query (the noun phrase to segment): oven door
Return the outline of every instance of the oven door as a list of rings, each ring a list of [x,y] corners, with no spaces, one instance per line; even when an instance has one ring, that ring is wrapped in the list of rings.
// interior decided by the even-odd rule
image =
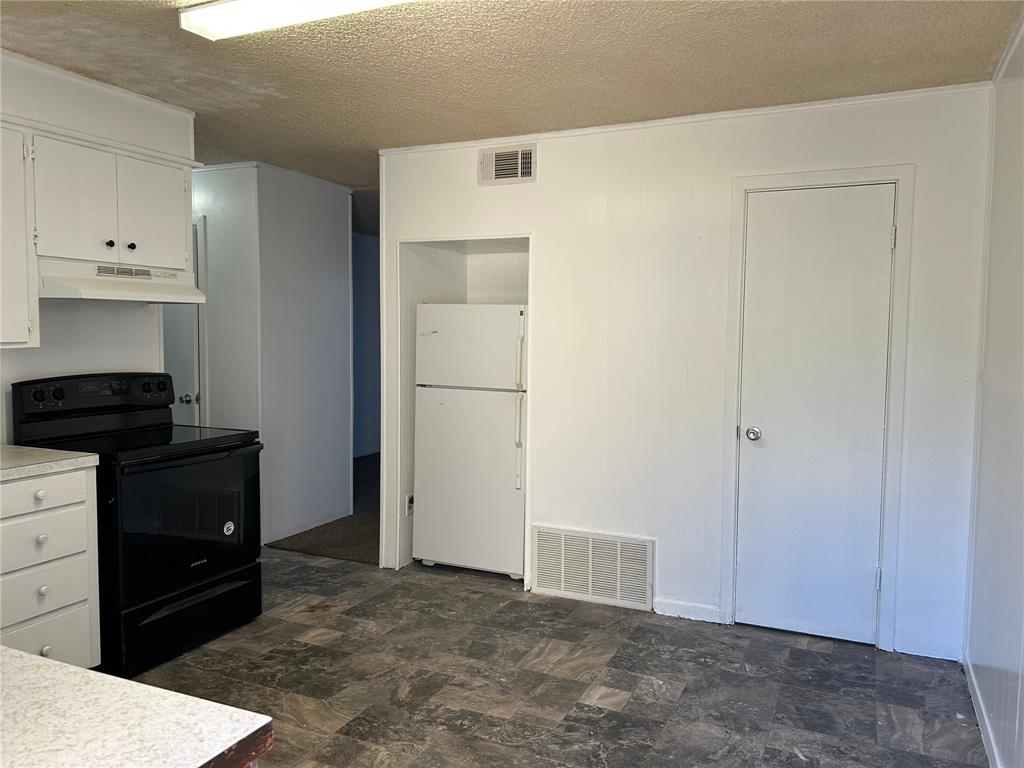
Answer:
[[[231,449],[221,449],[184,457],[147,460],[121,465],[118,475],[121,563],[120,586],[123,608],[135,606],[258,559],[260,543],[259,455],[263,445],[257,443]]]

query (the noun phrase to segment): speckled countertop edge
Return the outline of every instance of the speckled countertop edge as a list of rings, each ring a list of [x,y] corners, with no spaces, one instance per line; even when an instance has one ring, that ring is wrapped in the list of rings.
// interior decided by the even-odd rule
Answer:
[[[4,444],[0,446],[0,481],[4,481],[48,474],[97,465],[99,460],[97,454],[74,452]]]
[[[106,768],[199,768],[272,722],[268,716],[145,685],[2,647],[0,651],[0,704],[3,738],[0,747],[0,764],[5,768],[54,768],[70,766],[102,766]]]

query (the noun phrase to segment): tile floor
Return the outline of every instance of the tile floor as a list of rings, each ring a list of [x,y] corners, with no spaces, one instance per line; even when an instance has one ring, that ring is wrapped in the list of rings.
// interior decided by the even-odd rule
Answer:
[[[264,762],[304,768],[380,766],[629,767],[695,766],[837,768],[951,768],[987,765],[963,673],[957,664],[876,651],[868,647],[752,627],[715,625],[525,593],[510,579],[448,569],[412,567],[399,571],[264,549],[266,614],[255,622],[139,677],[144,682],[273,715],[276,744]]]

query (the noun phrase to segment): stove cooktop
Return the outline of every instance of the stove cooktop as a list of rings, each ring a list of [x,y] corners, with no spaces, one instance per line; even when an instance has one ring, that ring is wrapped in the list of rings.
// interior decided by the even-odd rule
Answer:
[[[46,447],[99,454],[104,459],[122,462],[141,459],[158,458],[253,443],[259,438],[256,431],[171,424],[157,427],[74,437],[47,441]]]

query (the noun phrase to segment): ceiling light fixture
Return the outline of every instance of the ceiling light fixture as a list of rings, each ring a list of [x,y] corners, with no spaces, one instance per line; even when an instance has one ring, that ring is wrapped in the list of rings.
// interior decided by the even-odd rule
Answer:
[[[320,20],[408,2],[410,0],[218,0],[209,3],[183,8],[179,12],[179,20],[181,28],[211,40],[217,40]]]

